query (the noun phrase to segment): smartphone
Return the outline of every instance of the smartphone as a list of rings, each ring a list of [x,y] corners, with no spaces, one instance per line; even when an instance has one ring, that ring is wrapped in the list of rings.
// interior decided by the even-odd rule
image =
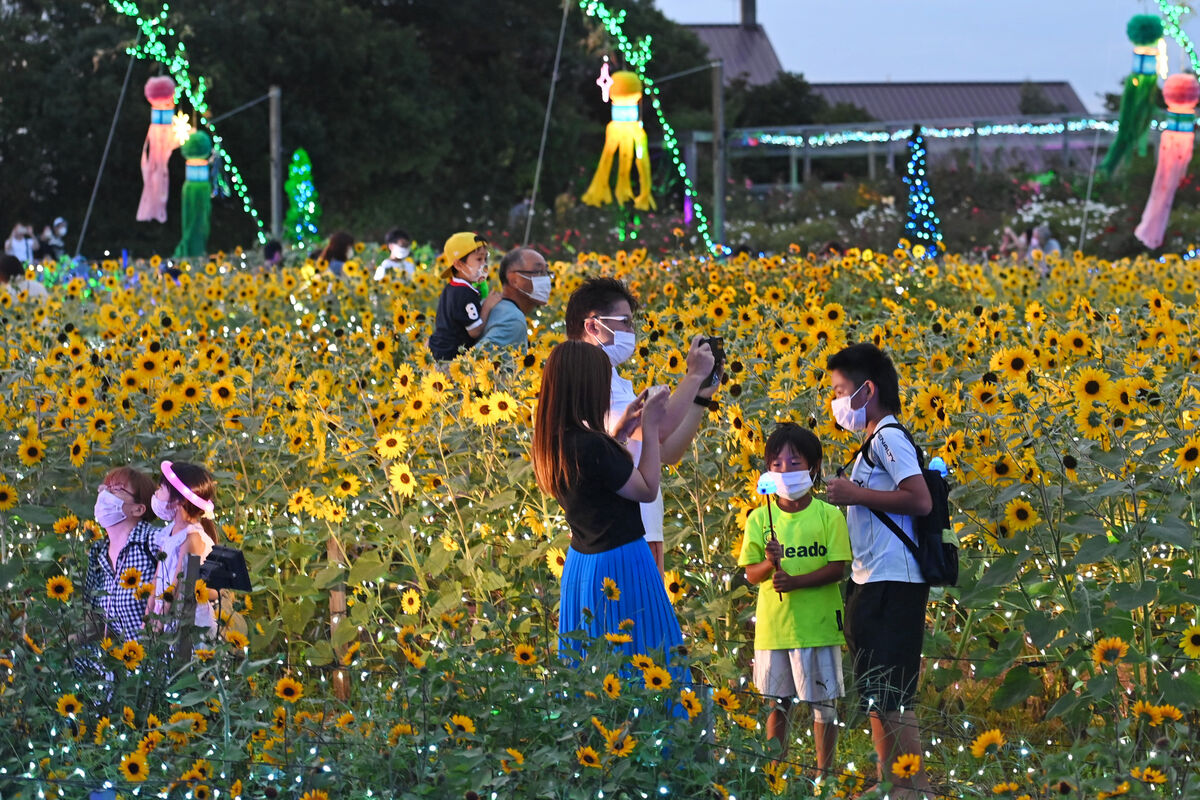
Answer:
[[[701,342],[708,343],[714,356],[714,362],[712,370],[705,383],[705,386],[716,386],[720,381],[723,371],[725,360],[725,352],[723,348],[723,338],[714,336],[703,338]]]

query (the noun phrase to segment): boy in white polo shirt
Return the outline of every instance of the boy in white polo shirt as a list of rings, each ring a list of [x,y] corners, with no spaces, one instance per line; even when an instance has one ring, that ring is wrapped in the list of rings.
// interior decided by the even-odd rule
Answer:
[[[888,515],[914,544],[914,517],[929,513],[932,503],[915,447],[897,421],[901,406],[898,374],[889,357],[872,343],[860,343],[846,347],[829,358],[826,365],[835,395],[830,408],[837,423],[847,430],[864,432],[866,437],[848,478],[840,476],[828,481],[826,495],[831,503],[848,507],[847,519],[854,558],[846,595],[846,637],[860,700],[870,717],[880,780],[894,781],[897,798],[915,797],[931,788],[922,762],[911,778],[896,778],[892,768],[899,755],[922,754],[919,726],[914,708],[919,678],[929,587],[912,555],[896,533],[876,517],[875,511]]]

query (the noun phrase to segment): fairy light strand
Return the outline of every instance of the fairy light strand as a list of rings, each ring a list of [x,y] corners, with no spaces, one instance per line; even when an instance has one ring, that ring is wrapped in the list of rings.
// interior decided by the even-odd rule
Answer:
[[[673,165],[683,183],[685,196],[691,199],[697,224],[696,229],[703,240],[707,251],[712,254],[722,254],[727,252],[726,248],[712,239],[708,220],[681,153],[679,140],[672,126],[668,123],[661,102],[659,89],[645,72],[646,66],[652,57],[652,37],[648,35],[633,41],[624,33],[625,10],[611,12],[601,0],[579,0],[579,6],[585,14],[598,20],[604,29],[615,41],[626,63],[640,78],[663,133],[663,144],[670,154]]]
[[[212,140],[214,161],[220,161],[228,172],[233,189],[241,201],[243,210],[252,218],[258,229],[257,236],[260,243],[267,242],[265,224],[254,205],[242,175],[222,145],[223,139],[207,118],[209,108],[206,98],[207,87],[203,76],[192,77],[191,66],[184,42],[178,41],[172,49],[165,40],[177,33],[167,22],[170,6],[164,2],[156,15],[143,17],[136,3],[131,0],[109,0],[110,5],[119,13],[134,19],[142,35],[143,41],[125,49],[129,55],[140,60],[152,60],[164,65],[176,82],[176,102],[184,96],[196,113],[199,125],[207,130]]]

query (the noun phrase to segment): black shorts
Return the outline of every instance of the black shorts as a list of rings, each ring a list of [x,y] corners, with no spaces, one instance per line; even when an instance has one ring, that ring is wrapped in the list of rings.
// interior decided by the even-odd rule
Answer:
[[[888,712],[912,707],[918,686],[929,588],[928,584],[884,581],[859,585],[852,580],[847,583],[845,636],[859,698],[864,710]]]

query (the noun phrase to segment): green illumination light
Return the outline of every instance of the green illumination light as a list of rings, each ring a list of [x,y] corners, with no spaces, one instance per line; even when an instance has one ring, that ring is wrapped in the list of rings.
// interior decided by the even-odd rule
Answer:
[[[243,208],[255,222],[258,228],[257,234],[260,244],[267,241],[265,225],[255,210],[243,177],[222,146],[223,140],[206,118],[209,108],[205,98],[207,88],[204,76],[198,76],[193,83],[190,64],[183,41],[177,42],[173,52],[169,52],[163,37],[175,35],[175,30],[166,26],[169,4],[163,3],[159,12],[152,17],[143,17],[136,3],[131,0],[109,0],[110,5],[119,13],[134,19],[142,35],[141,43],[126,49],[127,53],[136,59],[157,61],[165,66],[176,83],[176,102],[185,97],[195,112],[200,126],[206,129],[212,139],[214,163],[220,160],[229,174],[234,191],[242,201]]]

